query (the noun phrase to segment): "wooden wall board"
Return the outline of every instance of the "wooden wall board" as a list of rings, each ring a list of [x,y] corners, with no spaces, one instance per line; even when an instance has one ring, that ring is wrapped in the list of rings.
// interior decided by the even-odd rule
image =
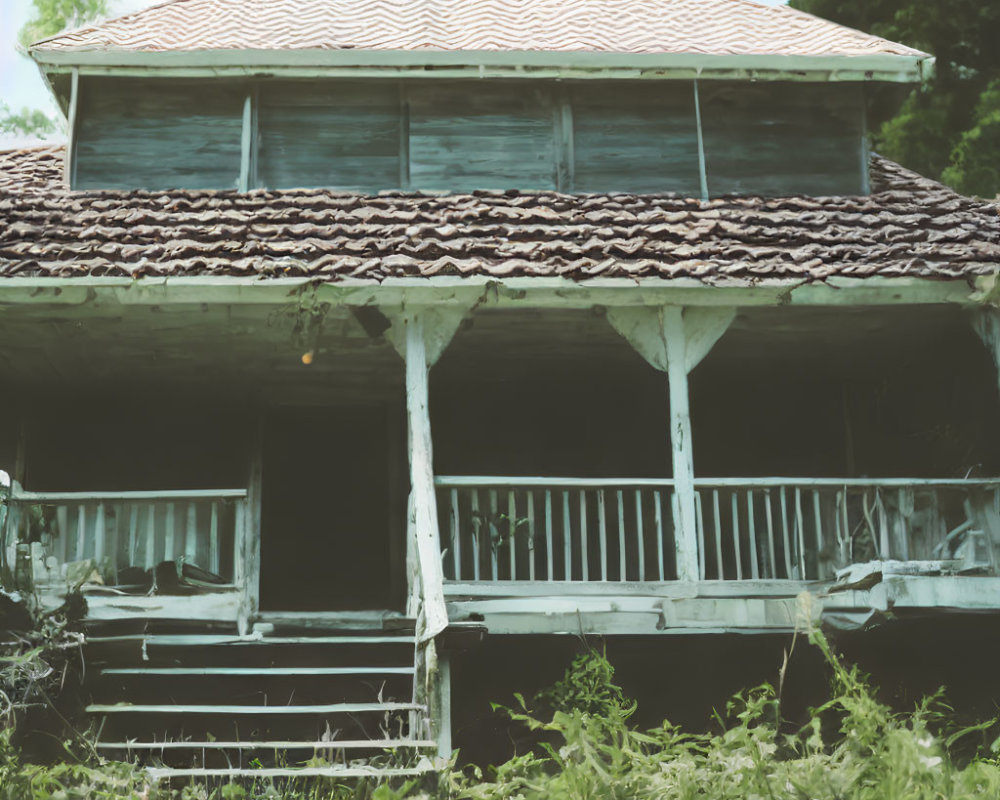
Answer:
[[[130,79],[86,79],[80,80],[75,142],[74,189],[237,189],[240,177],[242,126],[245,91],[240,84],[191,80],[165,81]]]

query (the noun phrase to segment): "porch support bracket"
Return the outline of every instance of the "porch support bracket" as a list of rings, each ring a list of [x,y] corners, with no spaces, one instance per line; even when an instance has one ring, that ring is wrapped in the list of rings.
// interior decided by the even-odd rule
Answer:
[[[726,331],[735,317],[736,309],[727,307],[699,307],[661,306],[632,308],[614,307],[608,309],[607,316],[610,323],[654,368],[667,374],[670,400],[670,431],[675,499],[674,512],[675,546],[678,580],[695,582],[699,577],[697,515],[688,386],[688,373],[696,367]]]
[[[444,596],[439,526],[434,482],[432,442],[429,409],[429,371],[444,352],[465,317],[479,301],[461,306],[410,306],[380,309],[392,323],[385,335],[406,362],[406,393],[411,491],[409,500],[407,558],[410,593],[408,613],[418,616],[418,636],[421,641],[429,641],[448,626],[448,619]]]

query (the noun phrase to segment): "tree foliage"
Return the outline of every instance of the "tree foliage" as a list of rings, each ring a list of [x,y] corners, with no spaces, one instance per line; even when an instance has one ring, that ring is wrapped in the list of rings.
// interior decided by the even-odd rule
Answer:
[[[872,134],[874,147],[883,154],[923,174],[942,179],[960,191],[991,197],[1000,194],[1000,52],[1000,4],[978,0],[789,0],[792,7],[934,54],[936,61],[934,74],[906,100],[896,116],[876,127]]]
[[[24,107],[18,112],[14,112],[4,103],[0,102],[0,134],[20,136],[36,136],[43,137],[57,130],[57,124],[41,110]]]
[[[33,15],[17,34],[22,47],[26,48],[33,43],[66,30],[82,26],[91,21],[107,16],[109,12],[108,0],[33,0]]]

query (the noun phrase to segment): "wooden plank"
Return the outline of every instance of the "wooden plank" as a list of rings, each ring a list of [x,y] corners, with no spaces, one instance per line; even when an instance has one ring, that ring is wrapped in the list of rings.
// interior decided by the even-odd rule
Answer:
[[[248,192],[251,186],[251,172],[253,133],[253,95],[251,91],[246,94],[243,104],[241,126],[241,149],[240,174],[238,188],[239,192]]]
[[[777,578],[776,559],[776,543],[772,512],[772,498],[770,489],[765,489],[763,493],[763,498],[765,506],[765,517],[767,529],[766,542],[765,546],[768,558],[767,565],[769,569],[765,577],[772,579]]]
[[[212,501],[210,507],[209,548],[209,569],[216,574],[220,574],[221,560],[219,534],[219,501]]]
[[[606,522],[606,503],[604,490],[597,490],[597,499],[598,531],[599,540],[600,558],[600,581],[608,581],[608,548]]]
[[[745,492],[746,500],[748,524],[749,548],[751,559],[751,577],[755,580],[760,578],[760,557],[757,540],[754,513],[753,491],[749,490]]]
[[[709,194],[705,148],[698,81],[696,78],[693,82],[693,94],[697,134],[697,151],[700,195],[702,201],[709,201]]]
[[[724,488],[774,488],[782,486],[807,488],[880,487],[905,488],[909,487],[952,488],[1000,487],[1000,478],[974,479],[876,478],[817,478],[793,477],[760,477],[694,478],[693,483],[699,489]],[[451,476],[436,476],[435,485],[443,487],[493,486],[501,489],[511,486],[562,488],[611,488],[623,486],[650,488],[666,488],[675,486],[675,480],[668,478],[576,478],[561,476],[544,477],[532,476]],[[88,493],[84,497],[91,498],[105,496]],[[25,497],[34,498],[39,495],[25,493]],[[170,493],[153,494],[156,497]]]
[[[405,366],[406,382],[407,412],[410,434],[410,467],[413,504],[413,527],[411,536],[415,543],[419,563],[424,627],[419,636],[423,642],[431,639],[447,627],[448,616],[444,601],[440,551],[440,530],[438,522],[433,472],[433,460],[428,383],[430,364],[425,337],[430,336],[438,340],[435,348],[439,354],[456,330],[461,317],[454,321],[454,325],[449,332],[440,326],[431,330],[426,330],[422,313],[415,313],[406,320]]]
[[[529,562],[529,580],[536,580],[535,541],[535,523],[534,500],[534,493],[529,490],[525,492],[527,505],[527,524],[528,534],[527,547]]]
[[[132,502],[166,500],[178,501],[216,498],[221,499],[232,499],[245,498],[248,492],[244,489],[225,489],[223,490],[188,490],[178,491],[172,490],[150,491],[114,492],[107,491],[101,492],[18,492],[18,499],[38,503],[79,503],[109,501],[117,501]]]
[[[165,779],[176,778],[268,778],[360,778],[364,777],[380,779],[398,777],[413,777],[425,774],[433,769],[430,765],[407,768],[366,766],[354,767],[337,766],[321,767],[205,768],[185,768],[147,767],[146,772],[154,782]]]
[[[156,546],[156,521],[155,516],[156,506],[150,504],[146,506],[146,517],[145,540],[146,547],[144,567],[148,570],[152,570],[156,562],[155,558]]]
[[[686,357],[686,335],[681,307],[665,306],[662,310],[662,333],[666,349],[670,415],[670,430],[673,472],[678,512],[675,524],[675,544],[678,580],[697,580],[699,571],[693,458]]]
[[[572,542],[569,491],[562,491],[563,507],[563,516],[562,514],[563,528],[562,532],[564,555],[564,576],[566,580],[572,580],[573,575],[572,570]]]
[[[76,559],[81,560],[85,558],[86,548],[86,506],[82,504],[77,506],[77,536]]]
[[[490,559],[490,564],[492,579],[497,580],[499,576],[499,558],[500,534],[497,522],[499,512],[498,497],[498,492],[494,488],[488,491],[489,505],[489,547],[488,551]]]
[[[717,571],[716,579],[723,580],[725,576],[724,571],[724,564],[722,546],[722,541],[721,520],[719,491],[716,488],[712,493],[715,544]]]
[[[793,558],[792,547],[792,532],[790,531],[789,524],[786,487],[780,487],[779,494],[779,501],[781,517],[781,525],[783,541],[783,548],[785,571],[785,577],[791,580],[794,576]]]
[[[550,582],[555,579],[554,570],[553,535],[553,521],[552,494],[551,490],[546,489],[544,494],[545,512],[546,561],[547,571],[547,578]]]
[[[738,495],[735,491],[731,493],[731,509],[732,535],[735,555],[736,575],[737,580],[742,580],[743,576],[741,544],[740,539],[739,513],[738,508]]]
[[[105,555],[106,541],[106,528],[105,507],[103,503],[98,503],[95,508],[93,537],[94,541],[94,558],[100,568]]]
[[[86,706],[86,712],[92,714],[120,714],[124,713],[161,714],[253,715],[268,716],[272,715],[325,714],[349,714],[373,712],[383,713],[396,711],[425,710],[422,705],[411,703],[385,702],[383,703],[346,703],[303,705],[278,705],[270,706],[250,705],[144,704],[94,704]]]
[[[619,542],[619,580],[627,580],[626,538],[625,529],[623,492],[620,488],[616,493],[617,505],[617,511]]]
[[[699,580],[705,580],[707,576],[706,573],[706,547],[703,511],[701,493],[695,492],[696,515],[698,535],[698,550]]]
[[[64,163],[63,180],[66,185],[72,188],[76,188],[75,172],[76,154],[76,145],[78,137],[78,122],[80,102],[80,73],[79,68],[74,66],[71,70],[70,77],[70,96],[67,117],[67,133],[68,141],[65,153]]]
[[[198,563],[198,537],[197,514],[196,505],[192,502],[188,502],[186,510],[184,527],[185,533],[185,539],[184,552],[185,560],[189,563]]]
[[[638,563],[638,580],[645,580],[646,576],[645,565],[645,546],[643,516],[642,499],[642,495],[641,490],[635,489],[635,506],[637,533]],[[627,578],[623,572],[622,579]]]
[[[449,494],[450,500],[450,517],[451,543],[453,567],[453,578],[461,581],[462,573],[460,530],[459,499],[457,489],[452,489]]]
[[[581,572],[583,581],[589,581],[589,563],[587,521],[586,496],[585,491],[581,490],[579,494],[580,521],[579,532],[581,555]]]
[[[660,491],[654,491],[654,519],[657,535],[657,548],[658,570],[659,577],[661,581],[665,580],[665,548],[662,506],[662,496]]]
[[[229,749],[252,750],[277,749],[313,749],[318,750],[424,748],[435,746],[435,741],[403,738],[397,739],[359,739],[355,740],[337,739],[324,741],[292,740],[257,740],[231,741],[213,740],[209,741],[189,740],[102,742],[95,742],[96,749],[137,751],[144,750],[158,751],[165,750],[212,750]]]
[[[797,577],[801,579],[807,579],[808,577],[806,566],[806,548],[804,530],[804,523],[802,503],[802,492],[801,488],[796,487],[795,492],[795,522],[796,526],[798,551],[797,555],[798,559],[799,573]],[[812,577],[820,577],[817,575]]]
[[[816,542],[815,542],[817,557],[817,578],[822,578],[822,566],[819,560],[821,555],[824,551],[824,541],[820,492],[814,489],[812,492],[814,515],[814,521],[816,532]]]
[[[60,541],[60,562],[65,563],[71,560],[70,555],[71,550],[69,540],[70,536],[69,521],[69,508],[65,505],[58,505],[56,508],[56,522],[58,534]]]
[[[133,634],[106,636],[88,636],[87,643],[100,643],[145,642],[148,646],[159,647],[209,647],[224,646],[253,647],[257,646],[310,644],[323,645],[365,644],[378,645],[405,645],[411,648],[415,645],[414,635],[394,635],[387,632],[376,635],[285,636],[272,636],[252,635],[244,636],[213,634]],[[190,598],[168,598],[172,600],[186,599]],[[130,601],[143,598],[129,598]]]
[[[176,526],[176,504],[172,502],[165,503],[164,552],[164,560],[168,561],[176,558],[175,542]]]
[[[518,522],[515,491],[512,489],[508,491],[508,508],[507,512],[508,520],[509,575],[510,580],[517,580],[517,557],[516,538],[518,526]]]
[[[102,675],[186,676],[223,676],[238,677],[242,676],[265,677],[328,676],[351,675],[412,675],[414,670],[413,665],[407,666],[306,667],[149,667],[105,668],[100,670]]]
[[[476,581],[480,580],[480,539],[483,534],[484,528],[479,508],[479,490],[474,488],[471,492],[470,505],[473,523],[472,553],[473,557],[473,577]]]

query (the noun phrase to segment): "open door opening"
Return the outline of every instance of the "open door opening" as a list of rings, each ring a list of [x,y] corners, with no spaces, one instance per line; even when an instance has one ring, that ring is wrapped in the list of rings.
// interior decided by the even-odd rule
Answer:
[[[266,421],[264,433],[261,542],[261,611],[336,611],[386,609],[398,610],[405,588],[397,585],[405,574],[400,551],[403,543],[398,533],[405,507],[396,523],[396,443],[383,408],[338,408],[280,409]]]

